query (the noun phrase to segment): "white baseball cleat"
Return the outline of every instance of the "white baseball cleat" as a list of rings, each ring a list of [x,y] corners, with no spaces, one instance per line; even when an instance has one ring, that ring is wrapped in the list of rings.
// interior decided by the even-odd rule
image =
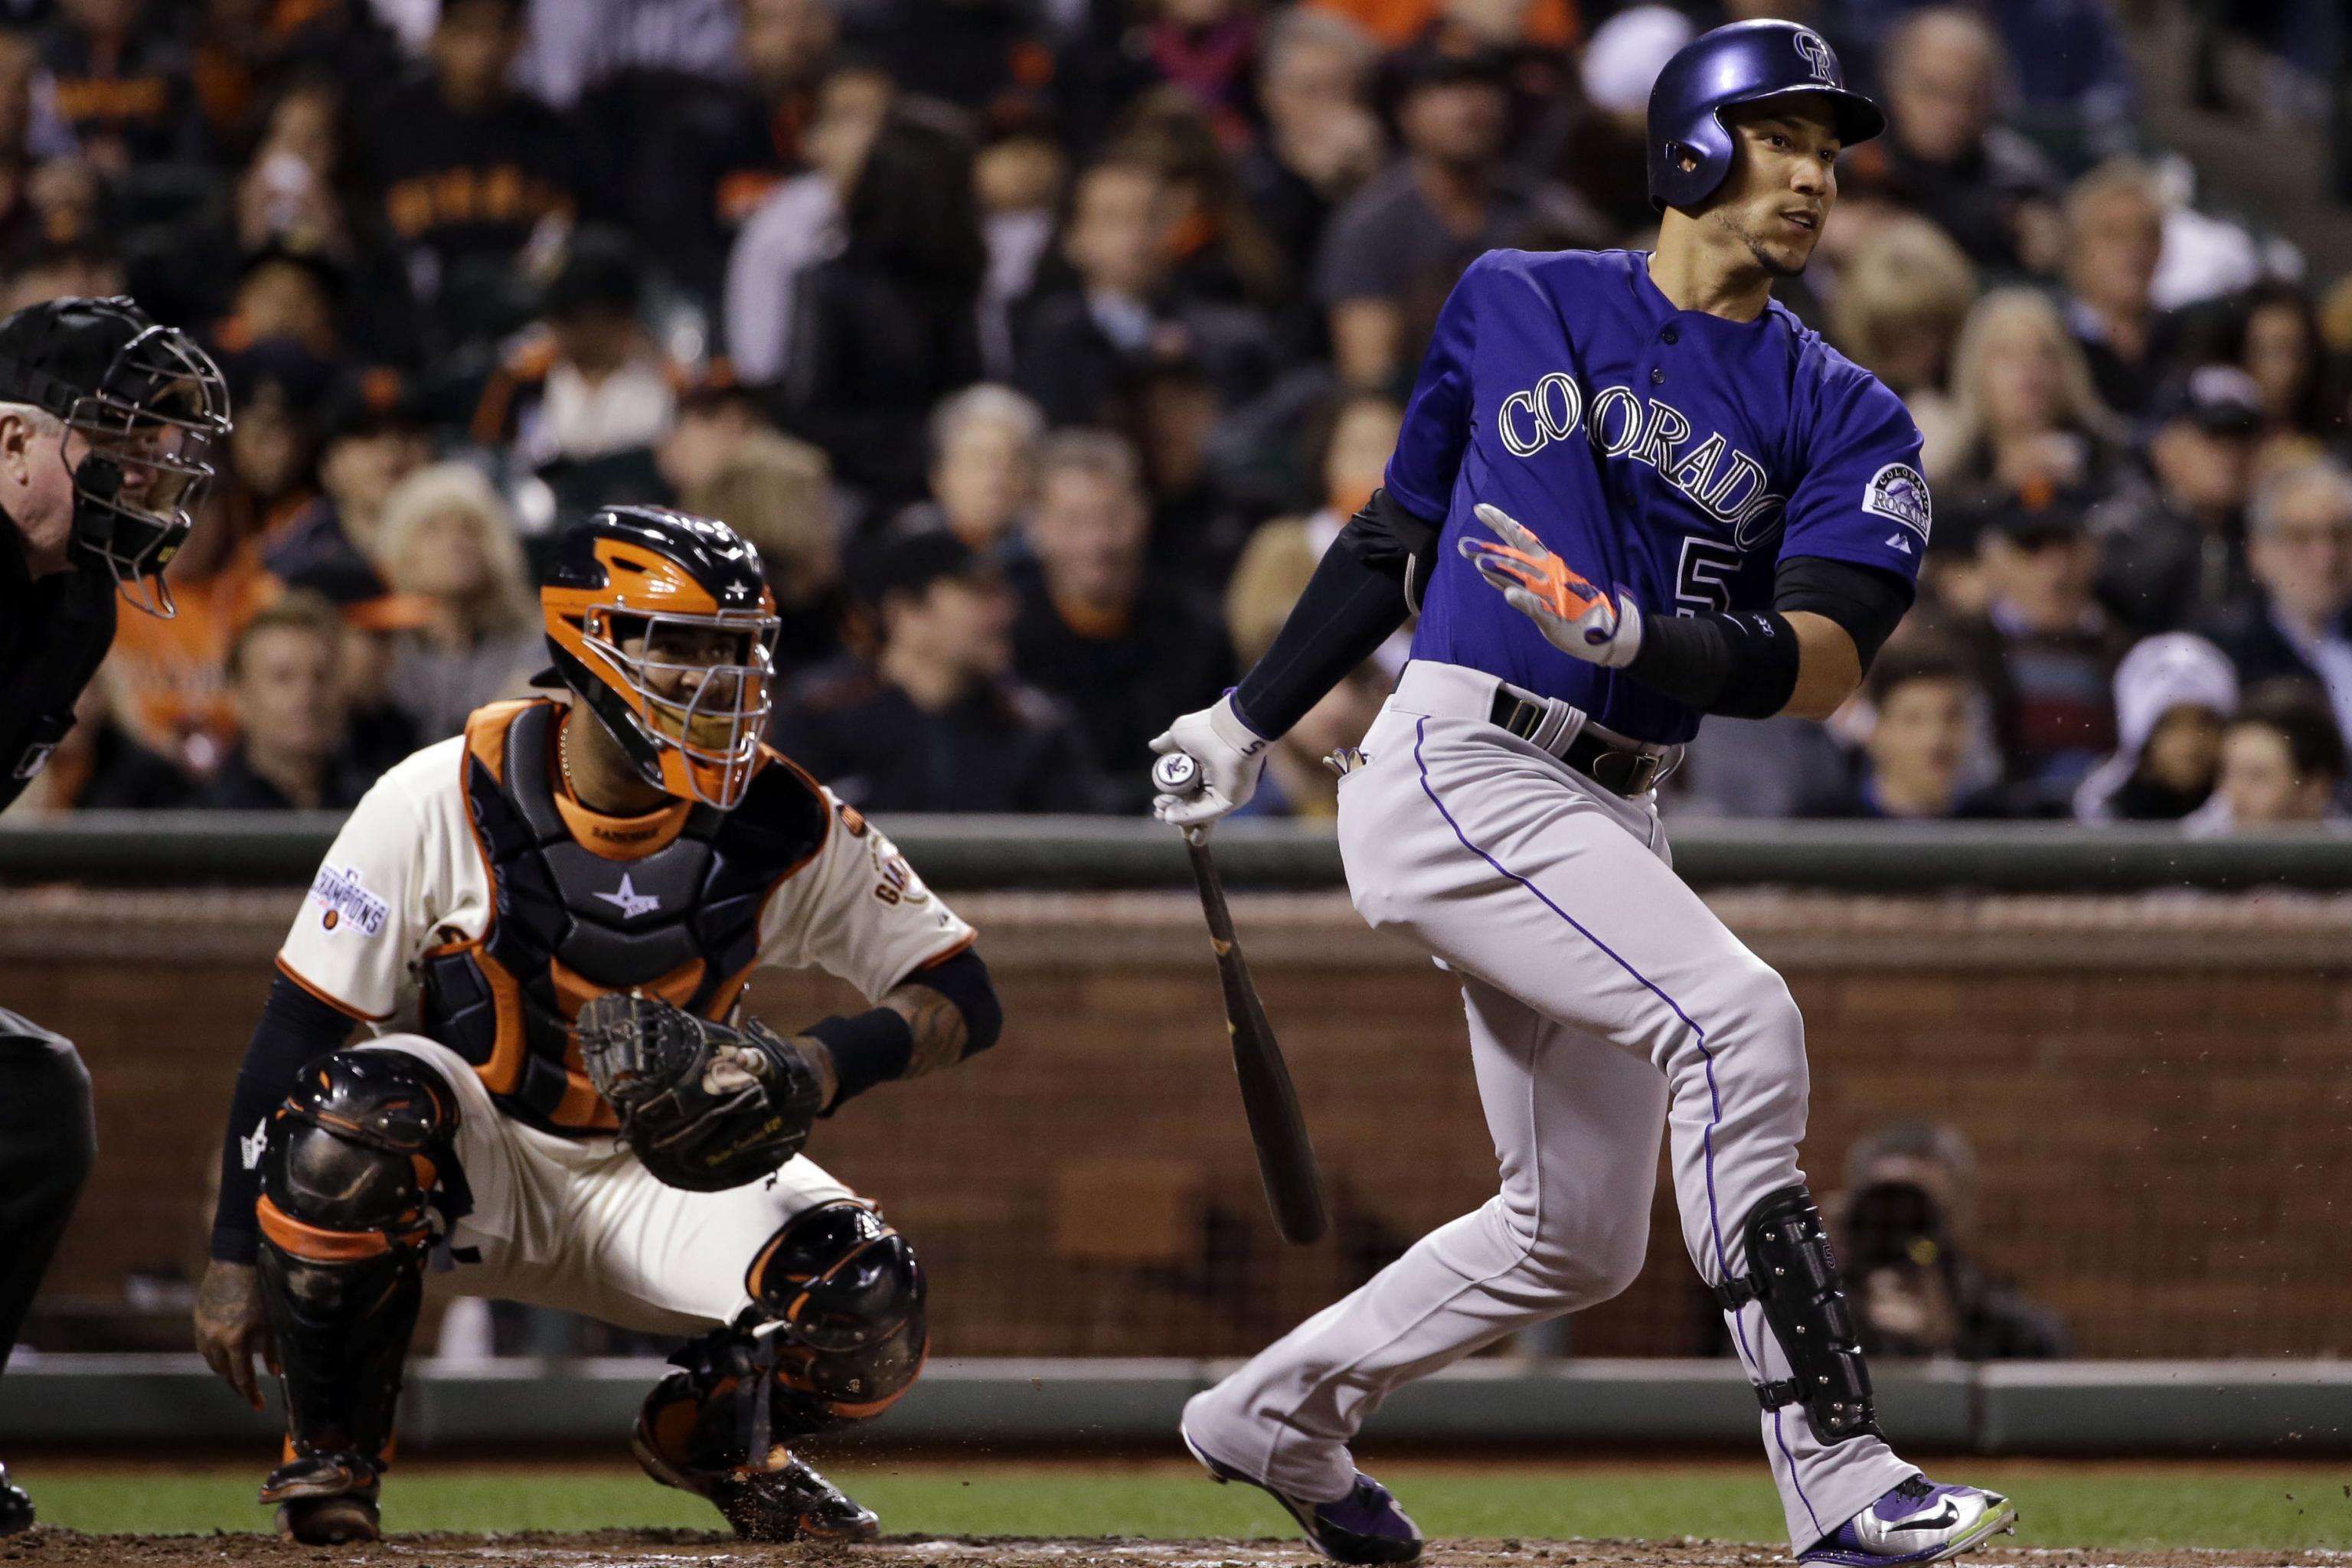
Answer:
[[[1798,1557],[1803,1563],[1833,1564],[1840,1568],[1891,1568],[1895,1565],[1934,1563],[1972,1550],[1992,1536],[2014,1531],[2018,1512],[2008,1498],[1996,1492],[1961,1485],[1940,1485],[1915,1473]]]

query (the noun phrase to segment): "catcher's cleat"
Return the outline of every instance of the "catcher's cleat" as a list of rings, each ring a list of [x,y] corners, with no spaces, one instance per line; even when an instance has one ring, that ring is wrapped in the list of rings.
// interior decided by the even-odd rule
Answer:
[[[1412,1563],[1420,1557],[1423,1540],[1417,1527],[1381,1484],[1358,1471],[1349,1494],[1335,1501],[1315,1502],[1291,1496],[1210,1456],[1180,1426],[1187,1448],[1220,1485],[1235,1480],[1265,1490],[1294,1516],[1318,1552],[1336,1562],[1352,1564],[1390,1564]]]
[[[277,1505],[276,1530],[283,1539],[306,1545],[339,1545],[373,1542],[381,1538],[378,1500],[381,1488],[380,1471],[374,1461],[354,1452],[342,1451],[299,1458],[274,1471],[264,1483],[258,1500]]]
[[[34,1504],[29,1495],[11,1481],[5,1466],[0,1466],[0,1537],[16,1534],[31,1529],[36,1521]]]
[[[1894,1565],[1935,1563],[1977,1548],[1995,1534],[2014,1531],[2017,1515],[2014,1506],[2001,1494],[1969,1486],[1933,1484],[1923,1475],[1914,1474],[1800,1556],[1800,1562],[1832,1564],[1840,1568],[1890,1568]]]
[[[778,1543],[800,1541],[836,1544],[873,1540],[878,1532],[878,1517],[847,1496],[810,1466],[780,1446],[770,1449],[770,1464],[758,1471],[743,1466],[714,1470],[676,1461],[663,1454],[646,1417],[642,1414],[632,1436],[632,1451],[648,1475],[659,1483],[703,1496],[718,1508],[740,1538]]]

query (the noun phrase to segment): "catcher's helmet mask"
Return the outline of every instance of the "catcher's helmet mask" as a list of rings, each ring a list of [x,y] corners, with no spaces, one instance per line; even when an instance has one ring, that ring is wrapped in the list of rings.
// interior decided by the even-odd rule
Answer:
[[[72,536],[77,548],[106,564],[125,601],[151,615],[171,619],[177,612],[163,571],[184,542],[215,472],[210,453],[231,431],[228,399],[221,374],[210,357],[183,331],[152,321],[128,296],[101,299],[66,298],[26,308],[0,327],[0,397],[37,406],[81,437],[85,453],[74,463],[60,444],[75,495]]]
[[[1885,128],[1885,115],[1870,99],[1847,88],[1836,53],[1820,34],[1796,23],[1767,19],[1735,23],[1710,30],[1683,47],[1665,65],[1653,88],[1647,112],[1648,185],[1654,209],[1697,207],[1721,187],[1732,169],[1737,142],[1721,118],[1724,109],[1814,93],[1827,100],[1837,135],[1846,148],[1877,137]]]
[[[562,538],[541,595],[544,628],[555,668],[538,683],[568,686],[624,750],[646,783],[671,795],[731,811],[767,757],[761,742],[772,705],[773,648],[782,626],[755,550],[724,523],[661,507],[621,506],[604,510]]]

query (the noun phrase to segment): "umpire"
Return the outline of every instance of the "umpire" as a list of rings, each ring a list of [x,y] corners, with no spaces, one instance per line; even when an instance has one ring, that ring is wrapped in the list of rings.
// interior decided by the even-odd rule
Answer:
[[[184,539],[212,470],[208,456],[230,427],[219,372],[185,333],[153,322],[131,300],[65,298],[30,306],[0,321],[0,810],[25,790],[72,724],[76,701],[114,640],[117,595],[148,614],[173,614],[162,572]],[[0,1007],[0,1364],[4,1364],[93,1163],[95,1142],[89,1079],[68,1040]],[[0,1537],[27,1529],[35,1520],[31,1500],[0,1470]]]

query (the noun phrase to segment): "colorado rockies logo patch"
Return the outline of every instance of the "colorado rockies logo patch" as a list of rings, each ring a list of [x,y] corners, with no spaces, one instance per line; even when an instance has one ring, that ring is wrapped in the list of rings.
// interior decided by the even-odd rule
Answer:
[[[1824,85],[1839,86],[1835,58],[1827,42],[1814,32],[1800,29],[1792,39],[1794,49],[1803,58],[1814,79]]]
[[[1892,463],[1880,468],[1868,483],[1861,504],[1864,510],[1894,520],[1917,535],[1923,544],[1928,541],[1931,528],[1931,501],[1928,488],[1921,473],[1906,464]]]

